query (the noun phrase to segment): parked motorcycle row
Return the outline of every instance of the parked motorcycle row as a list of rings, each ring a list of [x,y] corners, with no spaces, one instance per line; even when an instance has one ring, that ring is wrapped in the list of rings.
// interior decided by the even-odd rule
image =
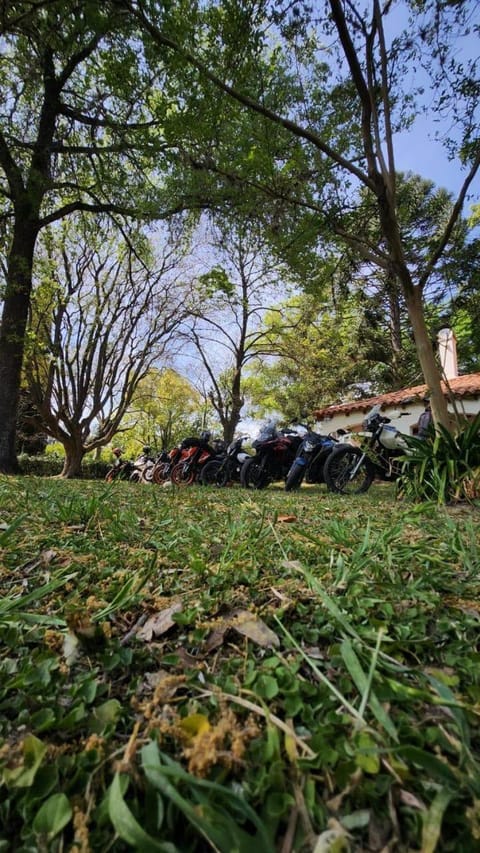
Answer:
[[[243,446],[249,436],[238,437],[227,446],[223,441],[211,441],[210,433],[205,432],[198,437],[187,438],[169,452],[165,451],[156,456],[151,455],[150,448],[144,447],[141,456],[133,462],[123,460],[120,447],[113,450],[116,460],[106,476],[107,481],[120,479],[161,485],[168,482],[181,486],[197,483],[222,487],[236,483],[248,489],[265,489],[271,482],[284,481],[286,491],[300,488],[302,483],[325,483],[330,491],[345,494],[356,494],[367,491],[374,479],[394,480],[401,471],[401,459],[408,451],[408,443],[405,436],[389,424],[389,419],[381,415],[379,406],[375,406],[367,415],[364,422],[364,433],[357,435],[320,435],[304,424],[297,423],[289,429],[279,429],[273,425],[266,426],[252,443],[254,454],[244,451]]]

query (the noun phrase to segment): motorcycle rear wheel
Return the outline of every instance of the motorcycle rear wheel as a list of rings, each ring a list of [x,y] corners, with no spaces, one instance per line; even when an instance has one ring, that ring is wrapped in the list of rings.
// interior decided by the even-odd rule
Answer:
[[[199,476],[199,482],[203,485],[219,485],[217,478],[218,478],[219,471],[221,464],[222,464],[220,460],[211,460],[204,465]]]
[[[242,486],[246,488],[256,489],[259,490],[267,487],[270,481],[268,475],[255,458],[247,459],[242,467],[240,477]]]
[[[358,447],[344,445],[332,451],[325,463],[324,476],[328,489],[333,492],[344,494],[358,494],[366,492],[372,484],[374,477],[374,471],[371,464],[367,458],[363,460],[357,470],[353,473],[362,453]]]

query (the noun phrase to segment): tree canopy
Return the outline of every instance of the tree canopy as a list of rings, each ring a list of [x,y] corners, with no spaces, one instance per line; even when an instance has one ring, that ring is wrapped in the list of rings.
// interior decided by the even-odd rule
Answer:
[[[172,63],[197,83],[189,91],[186,108],[198,116],[217,92],[213,108],[217,128],[222,103],[223,132],[215,133],[208,156],[199,165],[214,176],[264,193],[265,199],[274,199],[267,212],[261,211],[271,228],[291,228],[293,243],[299,236],[321,246],[339,240],[399,282],[424,378],[429,387],[436,422],[448,427],[447,411],[424,310],[424,292],[450,240],[467,195],[480,165],[478,130],[479,79],[476,58],[462,52],[461,46],[471,34],[479,31],[479,19],[472,4],[455,4],[434,0],[419,5],[408,1],[384,5],[375,0],[360,10],[359,4],[329,0],[317,7],[302,1],[275,5],[263,0],[246,4],[240,2],[193,4],[180,23],[176,13],[183,4],[172,4],[166,17],[159,14],[159,5],[136,0],[125,0],[125,6],[139,22],[148,43],[170,53]],[[458,157],[466,174],[443,227],[435,231],[420,263],[411,263],[399,210],[394,136],[411,125],[427,105],[432,112],[456,129],[445,141],[452,157]],[[379,223],[379,239],[355,226],[353,214],[360,187],[373,199]],[[251,136],[236,133],[241,119],[231,119],[235,104],[242,108],[234,115],[251,115]],[[206,127],[201,121],[189,144],[190,157],[197,157]],[[412,68],[422,68],[417,83],[411,84]]]
[[[6,254],[3,313],[0,329],[0,469],[15,469],[15,424],[37,239],[43,228],[77,211],[109,214],[121,228],[130,216],[154,221],[187,210],[234,211],[261,224],[277,252],[302,271],[309,288],[317,282],[316,260],[335,256],[340,245],[380,271],[401,293],[437,424],[449,425],[425,311],[425,297],[441,258],[451,244],[461,211],[480,166],[478,118],[480,84],[476,59],[465,46],[480,30],[476,4],[433,0],[359,4],[328,0],[321,3],[220,0],[196,2],[152,0],[107,0],[101,6],[91,0],[4,3],[0,24],[3,42],[0,111],[0,152],[1,234]],[[413,260],[410,235],[401,217],[402,201],[395,156],[396,135],[412,125],[427,107],[441,124],[450,156],[463,165],[464,179],[441,226],[426,223],[424,251]],[[374,228],[356,215],[361,201],[375,209]]]

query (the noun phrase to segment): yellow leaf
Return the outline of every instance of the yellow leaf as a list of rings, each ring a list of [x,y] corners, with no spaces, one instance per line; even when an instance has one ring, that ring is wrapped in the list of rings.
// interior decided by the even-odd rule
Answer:
[[[203,714],[195,713],[187,716],[180,721],[180,727],[187,736],[191,739],[207,731],[211,728],[207,717]]]
[[[284,742],[285,750],[289,759],[292,764],[296,764],[298,757],[298,753],[295,738],[289,734],[285,734]]]

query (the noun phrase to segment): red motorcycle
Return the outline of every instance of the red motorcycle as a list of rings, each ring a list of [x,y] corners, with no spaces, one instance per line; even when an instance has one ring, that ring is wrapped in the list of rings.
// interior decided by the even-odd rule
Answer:
[[[258,489],[266,488],[270,483],[279,480],[285,479],[302,441],[302,436],[291,430],[277,430],[275,426],[269,425],[262,430],[251,446],[256,450],[256,455],[246,460],[243,465],[240,474],[240,481],[245,488]]]
[[[172,482],[179,486],[190,485],[197,480],[205,464],[215,458],[225,449],[225,444],[221,441],[215,441],[211,447],[208,443],[212,434],[208,432],[203,432],[199,438],[188,438],[183,441],[180,446],[181,454],[180,458],[173,466],[170,475]]]

